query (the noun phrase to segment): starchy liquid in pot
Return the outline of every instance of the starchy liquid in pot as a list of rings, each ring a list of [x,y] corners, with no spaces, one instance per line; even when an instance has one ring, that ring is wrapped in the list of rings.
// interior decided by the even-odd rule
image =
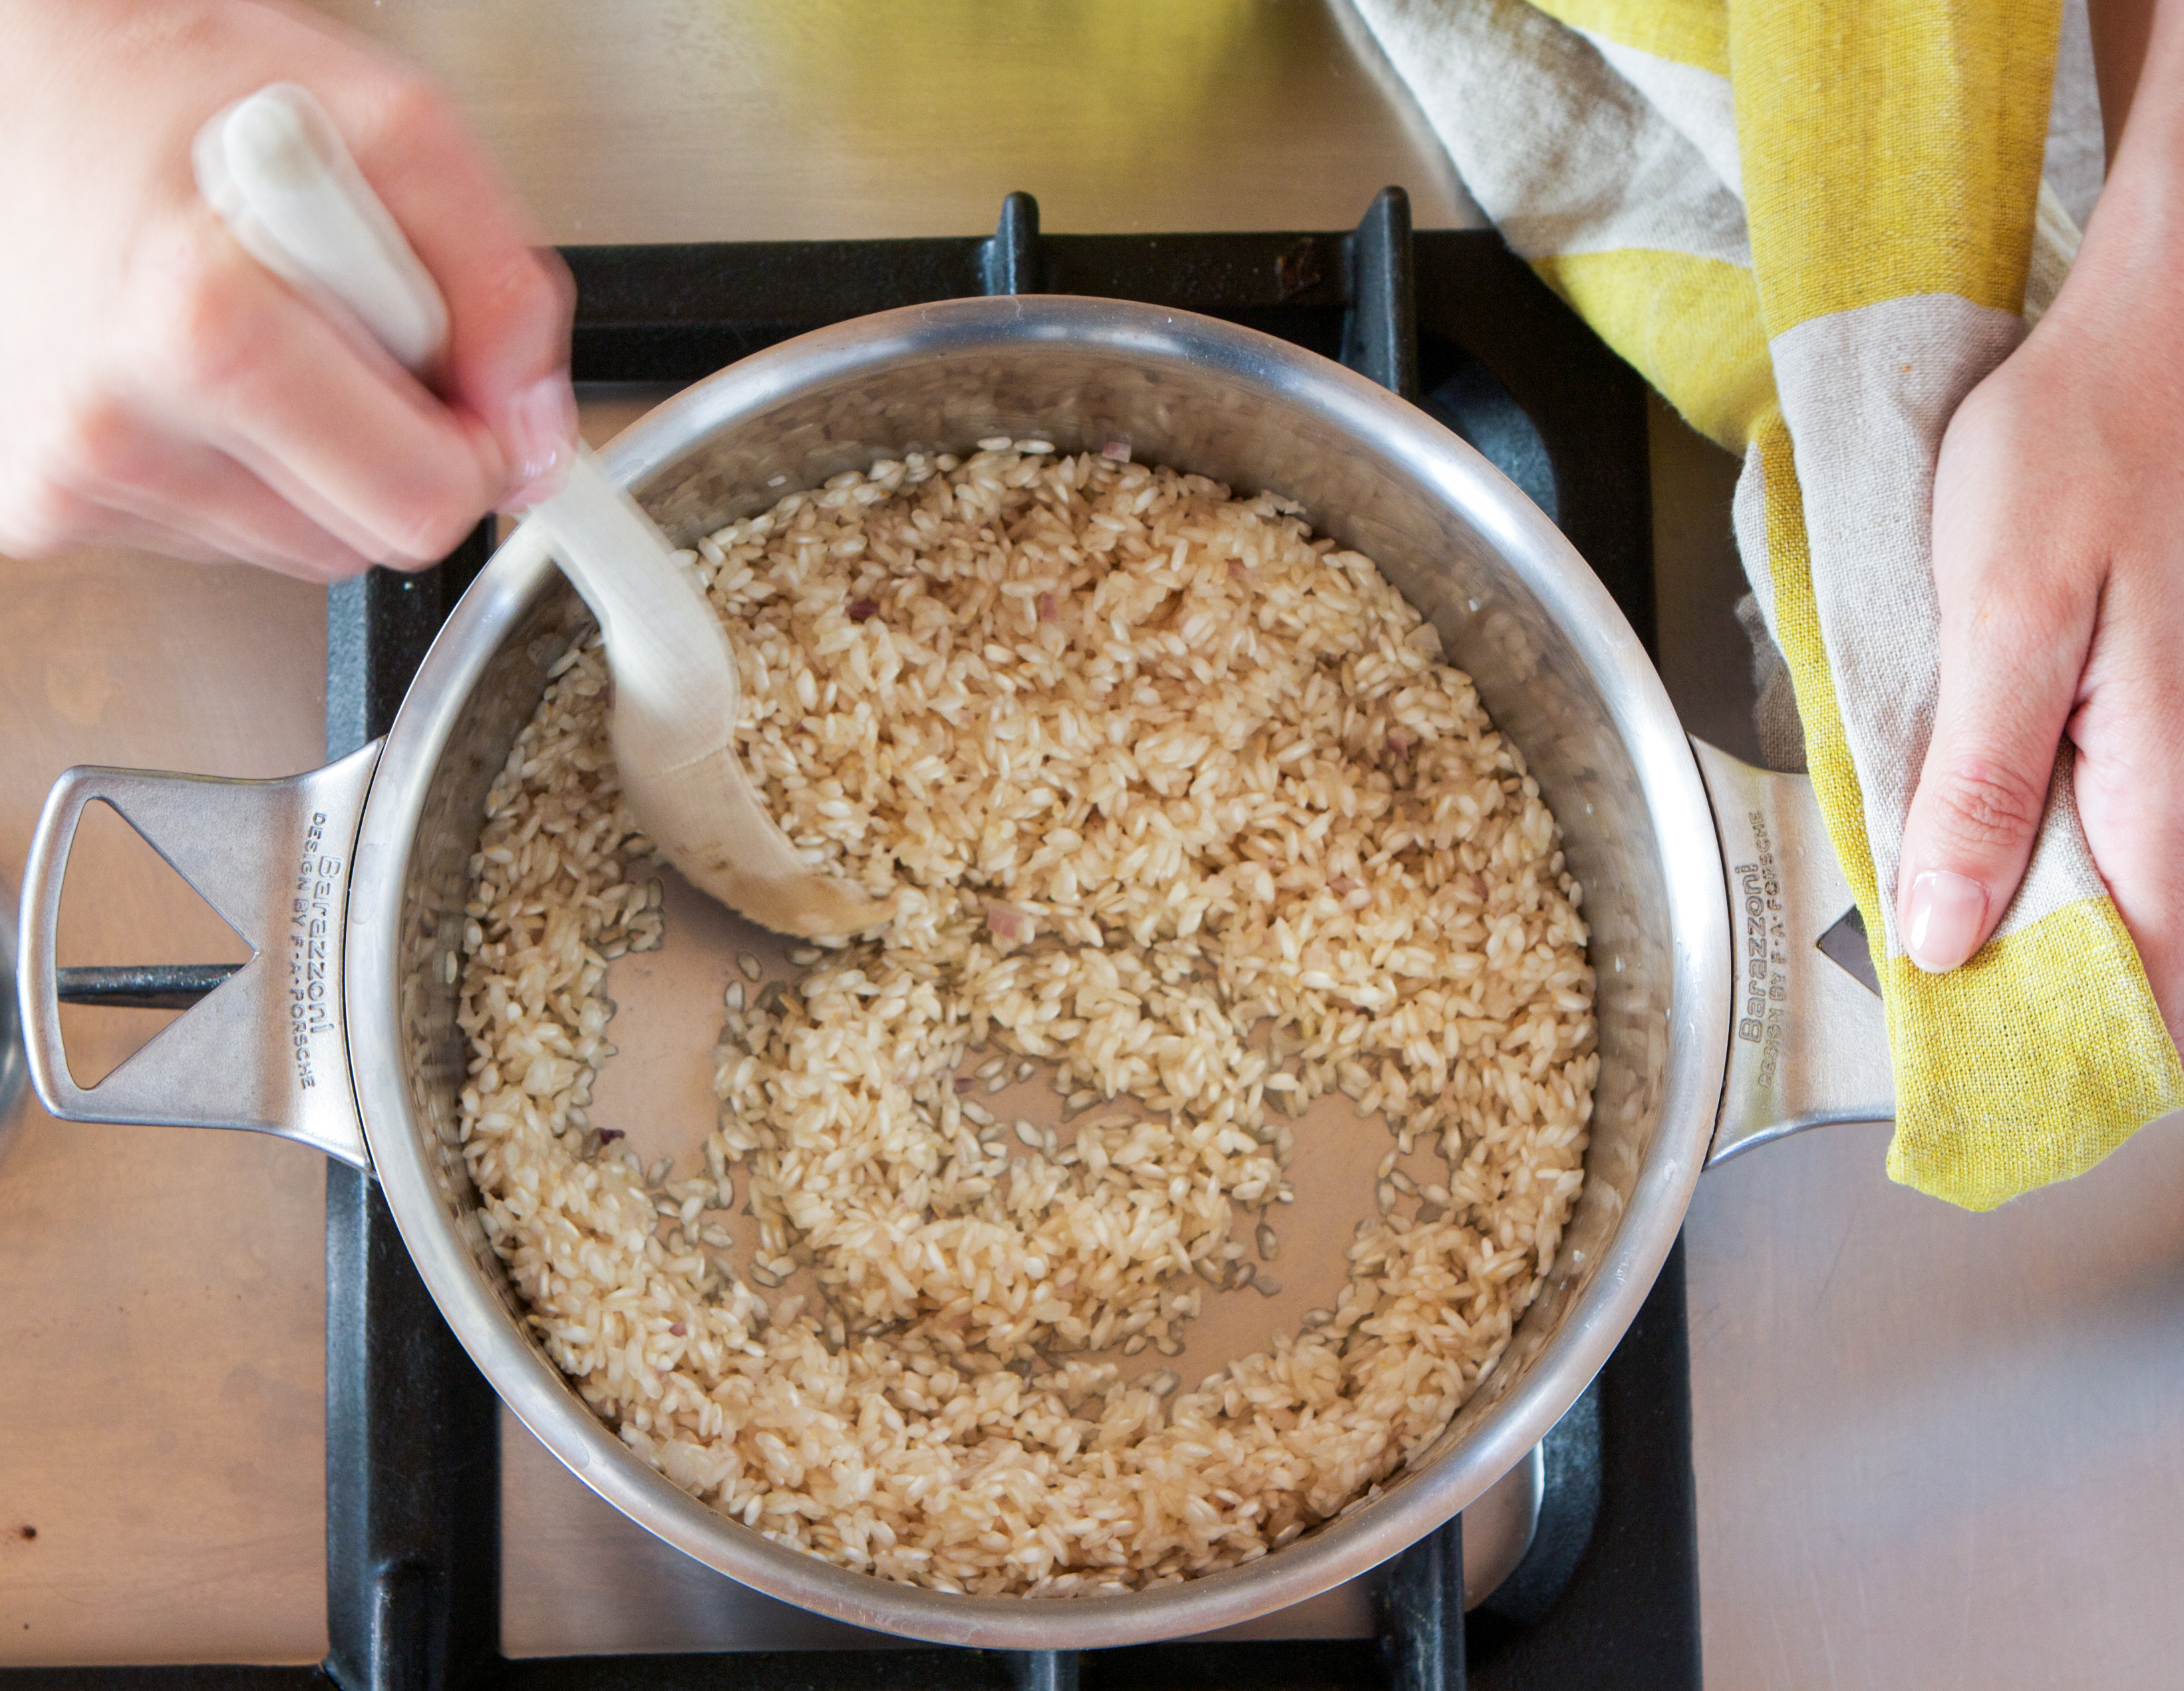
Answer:
[[[722,528],[694,559],[735,646],[744,687],[738,743],[772,812],[809,858],[890,904],[885,930],[796,952],[794,980],[728,985],[714,1070],[719,1121],[689,1167],[646,1166],[588,1106],[610,1045],[609,962],[662,939],[659,886],[615,781],[597,638],[569,652],[490,797],[466,929],[460,1016],[475,1054],[461,1116],[487,1224],[546,1350],[628,1444],[679,1485],[759,1532],[846,1567],[954,1592],[1062,1595],[1167,1583],[1257,1557],[1368,1496],[1436,1434],[1499,1357],[1550,1263],[1579,1189],[1596,1064],[1585,929],[1552,815],[1435,635],[1365,558],[1314,537],[1295,506],[1108,453],[994,440],[967,458],[905,454]],[[1215,1291],[1280,1294],[1282,1207],[1323,1195],[1288,1178],[1306,1106],[1340,1092],[1359,1114],[1308,1129],[1378,1179],[1331,1301],[1195,1383],[1168,1368]],[[1051,1077],[1045,1110],[996,1115],[999,1093]]]

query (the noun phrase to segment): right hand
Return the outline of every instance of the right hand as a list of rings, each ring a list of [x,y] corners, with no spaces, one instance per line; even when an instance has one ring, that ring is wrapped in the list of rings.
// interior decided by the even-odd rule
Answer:
[[[0,551],[33,557],[86,543],[126,543],[187,558],[237,558],[309,580],[332,580],[380,563],[414,570],[451,552],[488,509],[523,508],[555,488],[574,449],[577,416],[568,371],[572,287],[514,195],[440,91],[416,72],[329,25],[248,0],[0,0],[0,224],[13,237],[0,264]],[[242,251],[198,196],[190,160],[197,130],[220,108],[276,80],[299,83],[316,95],[444,296],[451,319],[448,351],[430,390],[381,352],[344,334]]]

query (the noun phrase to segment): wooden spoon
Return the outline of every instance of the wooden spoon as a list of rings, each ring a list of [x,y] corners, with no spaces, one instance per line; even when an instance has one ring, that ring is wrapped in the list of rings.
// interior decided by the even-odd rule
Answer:
[[[740,687],[732,648],[697,577],[631,498],[610,481],[588,449],[580,449],[564,489],[528,515],[599,622],[615,683],[610,734],[621,783],[637,818],[662,855],[698,887],[766,927],[799,936],[844,935],[879,926],[889,912],[847,880],[812,869],[764,808],[733,744]],[[359,328],[414,372],[431,367],[444,346],[448,318],[437,290],[386,209],[363,180],[327,115],[305,89],[276,82],[218,114],[198,136],[194,158],[200,192],[248,251],[346,325]]]

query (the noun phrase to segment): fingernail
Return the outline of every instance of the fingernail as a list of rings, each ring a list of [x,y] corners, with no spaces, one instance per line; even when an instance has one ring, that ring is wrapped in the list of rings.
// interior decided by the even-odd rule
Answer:
[[[1904,935],[1907,951],[1916,965],[1930,973],[1946,973],[1969,960],[1979,945],[1987,909],[1987,893],[1980,882],[1948,871],[1930,871],[1920,873],[1913,882],[1908,903]]]
[[[512,476],[515,489],[506,498],[505,509],[521,511],[559,492],[567,476],[578,424],[573,392],[566,370],[537,382],[517,395],[510,408],[510,431],[516,459]]]

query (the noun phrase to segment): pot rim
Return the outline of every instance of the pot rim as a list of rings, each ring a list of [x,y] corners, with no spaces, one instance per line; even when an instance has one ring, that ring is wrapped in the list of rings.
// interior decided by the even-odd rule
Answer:
[[[644,1528],[738,1582],[842,1621],[939,1643],[1025,1649],[1106,1648],[1209,1631],[1300,1602],[1389,1559],[1469,1505],[1540,1440],[1581,1393],[1635,1318],[1677,1235],[1713,1129],[1730,1034],[1729,921],[1719,848],[1695,758],[1658,675],[1611,597],[1560,531],[1483,457],[1417,407],[1338,364],[1255,331],[1167,308],[1065,296],[1003,296],[918,305],[837,324],[760,352],[682,392],[632,425],[600,454],[616,481],[637,487],[699,437],[820,384],[905,359],[1003,341],[1088,341],[1135,359],[1213,364],[1377,442],[1410,473],[1462,507],[1566,635],[1596,681],[1654,817],[1673,946],[1669,1027],[1655,1136],[1622,1217],[1561,1327],[1466,1443],[1389,1483],[1380,1497],[1251,1564],[1129,1594],[1047,1599],[960,1596],[854,1572],[768,1540],[679,1489],[623,1444],[526,1335],[446,1209],[409,1107],[399,1051],[399,909],[421,809],[459,714],[504,635],[556,571],[527,528],[504,543],[455,609],[405,696],[370,783],[357,855],[378,871],[351,891],[345,965],[351,1064],[367,1143],[398,1229],[437,1305],[502,1399],[571,1473]]]

